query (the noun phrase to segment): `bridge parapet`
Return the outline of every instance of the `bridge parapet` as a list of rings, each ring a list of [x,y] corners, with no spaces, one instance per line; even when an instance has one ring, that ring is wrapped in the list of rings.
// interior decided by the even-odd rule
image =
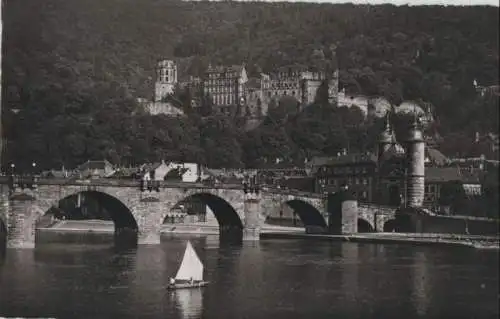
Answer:
[[[66,185],[71,186],[84,186],[91,185],[100,186],[119,187],[140,188],[142,180],[122,179],[101,178],[95,179],[58,178],[41,178],[37,177],[35,182],[39,185],[55,185],[62,186]],[[186,188],[209,189],[243,189],[242,184],[228,184],[214,183],[210,184],[193,182],[171,181],[154,181],[157,182],[160,188]],[[0,176],[0,184],[8,185],[9,183],[10,176]],[[14,176],[19,179],[23,179],[25,177],[19,176]]]
[[[291,195],[295,196],[312,198],[319,199],[325,199],[325,197],[323,194],[311,192],[307,192],[291,189],[283,189],[267,187],[263,187],[262,189],[264,193],[265,192],[274,194],[287,195]]]

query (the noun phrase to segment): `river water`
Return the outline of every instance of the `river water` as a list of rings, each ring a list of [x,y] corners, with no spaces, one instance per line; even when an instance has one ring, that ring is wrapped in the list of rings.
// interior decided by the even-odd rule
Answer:
[[[266,239],[256,243],[232,244],[221,244],[216,236],[189,238],[205,265],[205,278],[211,282],[206,288],[169,292],[164,289],[170,276],[174,276],[183,254],[187,237],[163,238],[161,245],[122,249],[94,240],[91,244],[72,240],[66,242],[38,243],[35,250],[9,250],[0,257],[0,316],[76,318],[278,318],[427,318],[498,318],[498,256],[497,252],[477,251],[467,248],[430,247],[401,245],[387,245]]]

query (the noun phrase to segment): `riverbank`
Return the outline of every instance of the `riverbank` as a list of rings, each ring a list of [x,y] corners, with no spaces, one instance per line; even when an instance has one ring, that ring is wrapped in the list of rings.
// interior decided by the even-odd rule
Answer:
[[[63,221],[59,221],[47,227],[38,227],[37,230],[42,232],[79,233],[86,233],[109,234],[114,233],[114,224],[112,221],[92,220],[65,220]],[[160,232],[162,234],[182,234],[205,235],[219,235],[219,228],[218,224],[209,224],[199,222],[201,223],[169,224],[165,224],[161,225]],[[263,226],[261,233],[297,233],[304,232],[304,228],[283,226],[269,225],[267,224]]]
[[[270,232],[261,234],[261,238],[278,239],[299,239],[320,240],[367,243],[394,244],[429,245],[440,245],[470,247],[477,249],[483,249],[500,250],[499,237],[483,236],[467,236],[448,234],[424,234],[402,233],[373,233],[342,235],[318,234],[292,233],[276,233]]]
[[[295,239],[318,240],[390,244],[433,245],[441,245],[469,247],[479,249],[500,250],[499,238],[495,236],[462,235],[448,234],[438,234],[390,233],[368,233],[344,235],[316,234],[306,234],[304,228],[279,226],[273,225],[264,225],[261,231],[260,239]],[[60,221],[49,227],[38,228],[38,231],[47,232],[64,233],[111,234],[115,231],[113,221],[89,220],[81,221]],[[163,235],[219,235],[219,228],[217,224],[195,223],[188,224],[165,224],[161,226],[160,233]]]

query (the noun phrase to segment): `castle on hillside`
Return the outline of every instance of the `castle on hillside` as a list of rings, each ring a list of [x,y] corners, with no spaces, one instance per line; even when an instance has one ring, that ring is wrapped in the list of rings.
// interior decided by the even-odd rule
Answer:
[[[258,77],[249,78],[245,65],[217,66],[209,65],[203,77],[201,78],[191,76],[188,81],[178,82],[177,62],[170,60],[162,60],[157,63],[154,97],[154,101],[142,102],[147,111],[152,115],[161,114],[178,116],[183,114],[174,101],[166,99],[174,93],[176,87],[188,87],[199,91],[210,98],[215,111],[219,113],[244,116],[248,118],[258,118],[266,115],[269,105],[273,100],[276,102],[286,96],[295,99],[300,106],[308,105],[314,101],[318,89],[323,81],[327,80],[327,75],[321,71],[314,71],[305,66],[294,66],[282,67],[268,74],[261,73]],[[338,69],[329,76],[329,98],[332,103],[337,100],[338,90]],[[198,107],[201,103],[195,99],[191,102],[193,107]]]
[[[271,104],[277,105],[285,96],[290,101],[295,100],[299,110],[314,102],[319,88],[324,81],[328,81],[328,97],[331,104],[348,107],[357,106],[365,116],[383,117],[391,108],[390,103],[382,97],[370,97],[357,94],[348,94],[343,90],[339,92],[339,69],[334,69],[330,74],[302,65],[295,65],[277,68],[268,74],[261,73],[257,76],[250,77],[244,64],[227,66],[217,66],[209,65],[202,77],[189,76],[185,81],[178,82],[178,64],[172,60],[159,60],[156,66],[156,75],[154,95],[153,101],[140,101],[146,111],[153,115],[164,114],[171,116],[183,116],[182,103],[176,100],[174,95],[176,88],[189,88],[192,93],[196,92],[201,93],[192,97],[191,107],[196,108],[201,106],[200,94],[211,99],[213,112],[240,117],[244,117],[249,121],[258,121],[267,114]],[[412,101],[405,101],[393,109],[398,113],[418,113],[424,125],[433,121],[433,106],[427,103]]]

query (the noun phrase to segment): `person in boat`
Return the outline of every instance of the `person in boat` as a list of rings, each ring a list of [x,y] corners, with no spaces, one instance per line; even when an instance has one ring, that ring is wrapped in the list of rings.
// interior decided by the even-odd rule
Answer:
[[[171,277],[170,278],[170,284],[173,285],[175,284],[175,279]]]

